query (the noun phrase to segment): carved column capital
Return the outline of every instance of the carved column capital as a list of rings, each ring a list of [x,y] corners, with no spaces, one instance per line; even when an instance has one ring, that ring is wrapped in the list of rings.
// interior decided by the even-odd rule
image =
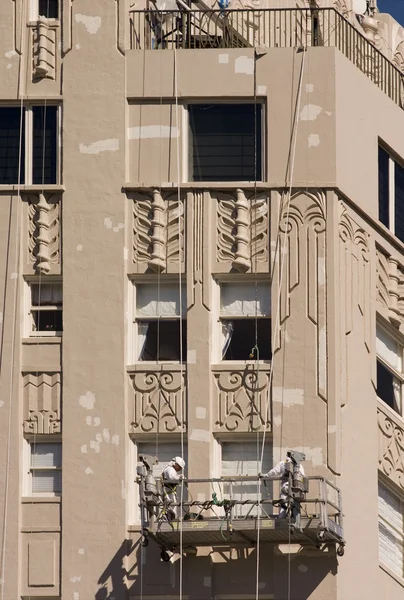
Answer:
[[[250,234],[249,230],[250,220],[248,202],[242,189],[237,189],[236,192],[237,196],[235,205],[236,207],[236,217],[235,221],[236,227],[236,233],[235,237],[236,241],[236,249],[235,258],[232,264],[235,269],[241,272],[246,272],[251,268],[250,251]]]
[[[153,199],[151,204],[152,208],[152,233],[151,237],[152,247],[152,251],[151,258],[148,264],[149,268],[156,272],[160,272],[166,270],[166,208],[165,203],[159,191],[154,189],[153,194]]]

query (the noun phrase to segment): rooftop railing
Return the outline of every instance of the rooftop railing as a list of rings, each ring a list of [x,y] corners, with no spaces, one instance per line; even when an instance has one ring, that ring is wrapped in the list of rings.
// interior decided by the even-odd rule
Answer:
[[[131,49],[198,49],[255,47],[282,48],[336,47],[400,107],[404,109],[404,74],[390,61],[357,29],[334,8],[304,9],[291,9],[233,10],[200,10],[166,11],[147,10],[130,12]]]

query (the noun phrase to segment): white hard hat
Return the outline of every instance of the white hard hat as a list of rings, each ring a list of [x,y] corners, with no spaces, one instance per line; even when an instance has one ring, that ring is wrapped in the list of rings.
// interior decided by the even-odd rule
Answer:
[[[178,456],[173,458],[173,462],[175,462],[177,464],[183,469],[185,468],[185,462],[182,457],[181,457]]]

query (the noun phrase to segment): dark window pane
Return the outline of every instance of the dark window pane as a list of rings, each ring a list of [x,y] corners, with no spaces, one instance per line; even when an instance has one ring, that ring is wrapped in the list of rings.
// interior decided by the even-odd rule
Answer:
[[[399,407],[397,404],[395,392],[395,387],[397,387],[397,384],[395,384],[396,379],[391,371],[384,366],[381,362],[377,361],[377,393],[378,397],[382,400],[391,408],[395,411],[399,413]]]
[[[0,107],[0,184],[13,184],[24,183],[25,149],[24,131],[25,113],[21,113],[21,107]],[[19,155],[21,154],[20,166],[19,170]],[[22,133],[21,130],[21,121],[22,123]],[[21,143],[21,152],[20,151],[20,141]]]
[[[182,358],[183,363],[186,361],[186,321],[182,321],[182,356],[180,353],[180,320],[156,320],[149,322],[146,336],[146,340],[140,360],[149,361],[163,361],[167,360],[174,361],[178,361]]]
[[[39,0],[38,11],[39,16],[43,16],[47,18],[51,18],[55,19],[59,18],[59,0]]]
[[[35,106],[33,109],[33,184],[53,184],[57,183],[57,106]]]
[[[257,343],[259,351],[259,359],[264,360],[268,360],[272,357],[271,348],[271,319],[260,319],[256,320],[251,318],[249,319],[233,319],[233,330],[229,344],[223,360],[249,360],[252,350],[256,344],[256,322],[257,324]],[[257,358],[255,351],[253,358]]]
[[[248,181],[261,180],[262,176],[261,125],[262,111],[260,104],[225,104],[207,105],[191,105],[189,109],[190,119],[191,139],[190,152],[191,176],[194,181]]]
[[[404,169],[399,163],[395,163],[395,229],[395,234],[400,240],[404,242]]]
[[[379,174],[379,220],[387,227],[389,227],[389,155],[383,148],[379,146],[378,170]]]
[[[62,311],[56,310],[43,310],[41,311],[33,311],[32,313],[35,326],[35,331],[63,331],[63,320]]]

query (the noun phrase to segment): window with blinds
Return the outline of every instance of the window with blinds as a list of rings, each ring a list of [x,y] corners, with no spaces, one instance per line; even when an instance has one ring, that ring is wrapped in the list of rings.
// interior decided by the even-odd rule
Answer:
[[[52,336],[61,335],[63,328],[63,308],[62,283],[29,283],[30,297],[29,318],[30,322],[28,335],[32,336]]]
[[[32,495],[45,495],[49,494],[56,495],[60,494],[62,490],[62,443],[31,443],[31,462],[30,469],[32,485]]]
[[[194,181],[247,181],[262,180],[262,134],[261,130],[262,116],[262,104],[195,104],[189,106],[190,140],[190,179]]]
[[[404,242],[404,167],[401,163],[391,156],[385,148],[379,145],[378,155],[379,213],[379,220],[395,234],[400,240]]]
[[[378,325],[376,333],[377,374],[377,393],[378,397],[397,413],[401,415],[403,411],[402,392],[404,380],[403,367],[403,348],[394,337]]]
[[[186,361],[186,295],[185,286],[181,286],[181,296],[178,283],[162,283],[157,281],[152,284],[135,284],[135,304],[134,308],[135,320],[135,360],[160,362],[165,361]]]
[[[272,467],[272,445],[266,444],[264,459],[262,465],[260,460],[262,449],[262,445],[255,440],[250,442],[221,442],[221,477],[229,477],[238,475],[251,476],[256,476],[260,472],[267,473]],[[257,498],[257,483],[251,482],[243,482],[235,484],[223,483],[223,495],[227,498],[232,498],[239,501],[255,501]],[[236,505],[236,514],[241,516],[248,513],[252,516],[258,514],[255,507],[250,513],[251,505]]]
[[[271,298],[269,282],[246,282],[240,283],[234,282],[220,284],[220,319],[222,330],[222,360],[247,360],[252,358],[266,360],[271,359],[271,330],[270,307]]]
[[[58,184],[59,137],[58,116],[58,106],[54,105],[41,106],[34,105],[22,107],[16,106],[0,107],[0,184]]]
[[[386,486],[379,481],[379,560],[398,576],[404,577],[404,502],[402,498],[394,493]]]

